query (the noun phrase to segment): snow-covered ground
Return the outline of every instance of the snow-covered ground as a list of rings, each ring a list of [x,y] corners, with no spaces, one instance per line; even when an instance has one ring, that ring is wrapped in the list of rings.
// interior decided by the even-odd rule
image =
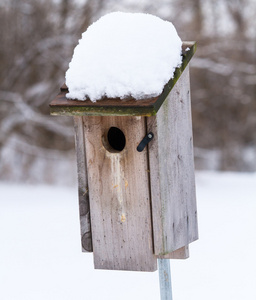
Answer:
[[[53,300],[140,299],[159,299],[158,273],[127,272],[113,271],[101,271],[93,269],[92,255],[81,253],[80,246],[78,209],[76,188],[14,185],[0,183],[0,300]],[[186,260],[171,261],[173,292],[174,300],[242,300],[256,300],[256,216],[256,174],[215,173],[197,172],[197,192],[200,239],[190,245],[190,258]]]

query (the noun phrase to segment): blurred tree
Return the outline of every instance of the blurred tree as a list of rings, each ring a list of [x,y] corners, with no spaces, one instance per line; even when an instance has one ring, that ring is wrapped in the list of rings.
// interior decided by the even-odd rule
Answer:
[[[1,42],[0,55],[0,80],[1,84],[0,91],[1,106],[0,111],[0,124],[1,128],[0,137],[0,178],[14,180],[45,181],[54,181],[52,174],[57,165],[60,170],[71,167],[67,162],[74,158],[74,142],[71,118],[54,118],[50,116],[48,104],[64,81],[64,77],[75,46],[81,34],[93,20],[104,6],[102,0],[89,0],[84,3],[77,3],[67,0],[56,1],[48,0],[28,0],[24,1],[11,0],[2,3],[0,13]],[[41,170],[34,167],[39,160],[45,167]]]
[[[191,81],[195,152],[198,168],[217,168],[225,170],[256,170],[256,98],[256,68],[255,64],[256,32],[255,16],[256,4],[254,0],[190,0],[149,0],[145,1],[125,0],[116,1],[90,0],[79,1],[63,0],[0,0],[0,129],[0,179],[39,181],[66,181],[70,179],[58,176],[74,166],[74,144],[71,118],[49,116],[49,103],[65,80],[64,76],[76,44],[81,35],[91,23],[106,13],[115,10],[152,13],[173,22],[182,40],[196,40],[198,45],[197,52],[191,63]]]

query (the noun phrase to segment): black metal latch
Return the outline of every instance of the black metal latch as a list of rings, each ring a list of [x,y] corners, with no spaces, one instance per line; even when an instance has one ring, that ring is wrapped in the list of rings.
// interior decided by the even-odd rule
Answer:
[[[137,148],[138,153],[139,152],[142,152],[148,143],[153,139],[154,135],[151,131],[150,133],[147,134],[140,143]]]

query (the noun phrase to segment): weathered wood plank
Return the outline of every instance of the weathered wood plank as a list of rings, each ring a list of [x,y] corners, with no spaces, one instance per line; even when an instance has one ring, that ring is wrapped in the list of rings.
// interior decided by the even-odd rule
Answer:
[[[164,255],[158,255],[157,258],[160,259],[185,259],[189,258],[189,246],[185,246],[172,252],[168,254]]]
[[[75,138],[77,159],[78,184],[79,205],[80,219],[81,236],[82,250],[84,252],[92,252],[92,240],[91,233],[90,214],[89,195],[87,174],[86,159],[83,122],[82,117],[74,117]]]
[[[148,132],[152,131],[155,136],[153,140],[149,145],[149,157],[151,184],[152,207],[154,240],[154,250],[156,255],[165,255],[185,246],[192,242],[198,238],[194,169],[192,127],[189,80],[189,71],[187,67],[172,91],[159,110],[157,116],[147,118],[148,126]]]
[[[136,150],[139,143],[146,134],[146,123],[144,117],[90,117],[83,117],[85,126],[85,138],[88,176],[90,195],[91,218],[93,243],[94,259],[95,269],[102,269],[128,270],[139,271],[155,271],[157,268],[157,259],[153,252],[151,213],[150,206],[149,177],[148,169],[147,150],[140,153]],[[108,143],[107,132],[112,127],[117,127],[125,134],[126,144],[124,150],[120,152],[112,150]]]

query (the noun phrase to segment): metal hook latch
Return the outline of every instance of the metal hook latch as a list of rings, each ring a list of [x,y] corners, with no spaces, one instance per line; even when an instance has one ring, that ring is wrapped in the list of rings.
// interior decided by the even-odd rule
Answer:
[[[150,133],[147,134],[140,143],[137,148],[138,153],[139,152],[142,152],[148,143],[153,139],[154,135],[151,131]]]

